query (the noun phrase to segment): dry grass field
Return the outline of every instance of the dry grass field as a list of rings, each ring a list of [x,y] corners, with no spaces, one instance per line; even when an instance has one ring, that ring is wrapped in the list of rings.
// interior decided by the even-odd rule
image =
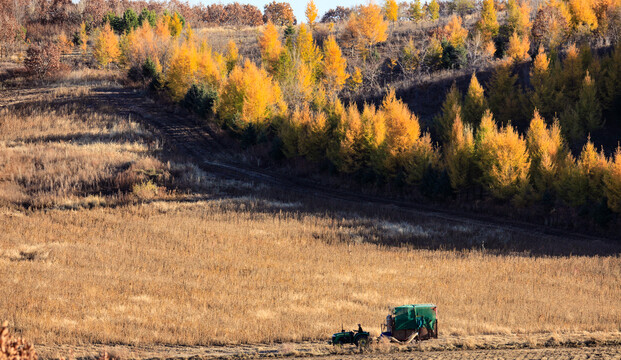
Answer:
[[[1,216],[4,230],[0,236],[2,250],[0,274],[9,285],[0,309],[0,317],[9,319],[27,337],[41,343],[80,343],[183,344],[187,345],[310,340],[323,339],[342,324],[352,328],[359,321],[376,334],[390,306],[407,303],[432,302],[439,305],[440,330],[447,335],[504,334],[552,332],[557,333],[584,331],[618,332],[621,326],[621,262],[618,257],[530,257],[515,255],[485,255],[479,252],[430,251],[407,248],[390,248],[358,241],[360,232],[366,231],[366,222],[336,219],[330,215],[306,214],[294,203],[282,203],[250,197],[234,197],[185,202],[154,201],[148,204],[76,211],[58,210],[25,214],[6,210]],[[375,223],[372,227],[394,226],[404,231],[439,231],[440,224],[434,229],[398,224]]]
[[[621,338],[621,259],[613,246],[609,254],[569,255],[584,248],[608,246],[555,237],[538,237],[424,217],[414,218],[393,209],[362,204],[346,205],[282,192],[260,184],[220,179],[197,169],[194,165],[170,161],[162,153],[162,141],[140,124],[97,101],[94,94],[100,86],[115,86],[115,80],[93,73],[91,82],[74,80],[88,77],[69,74],[64,83],[41,85],[38,90],[20,89],[3,90],[0,111],[0,274],[3,288],[0,315],[20,334],[41,345],[65,344],[202,345],[312,341],[324,339],[342,325],[349,329],[360,323],[377,335],[390,306],[430,301],[439,305],[439,328],[442,336],[455,338],[534,336]],[[569,248],[564,256],[550,256],[528,253],[528,246],[544,242],[548,248]],[[486,251],[484,244],[504,244],[505,251]]]

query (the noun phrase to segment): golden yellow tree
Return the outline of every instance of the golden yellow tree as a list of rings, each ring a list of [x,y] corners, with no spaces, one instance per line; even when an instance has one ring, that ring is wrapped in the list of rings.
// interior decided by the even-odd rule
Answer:
[[[604,178],[605,190],[605,194],[608,200],[608,207],[613,211],[617,213],[621,213],[621,147],[618,146],[615,153],[609,162],[609,166],[608,170],[605,174]]]
[[[387,32],[388,24],[383,18],[380,6],[370,3],[369,4],[360,6],[357,12],[351,12],[348,22],[347,27],[354,37],[361,51],[367,51],[374,45],[387,39]]]
[[[444,31],[450,44],[455,47],[464,46],[466,39],[468,35],[468,30],[462,26],[462,17],[455,15],[453,15],[445,26]]]
[[[259,43],[263,59],[272,69],[276,63],[277,63],[282,52],[284,50],[282,44],[279,39],[279,35],[278,31],[273,23],[270,20],[266,25],[263,31],[259,37]]]
[[[198,69],[198,55],[196,49],[192,46],[186,43],[185,43],[180,46],[176,46],[170,59],[165,76],[168,89],[173,100],[178,101],[183,98],[192,84],[195,80],[196,73]]]
[[[310,30],[305,24],[301,24],[299,28],[296,43],[297,50],[298,50],[300,55],[300,59],[310,68],[313,73],[317,70],[321,62],[322,58],[321,52],[315,43],[312,36],[312,32]]]
[[[361,114],[355,105],[351,104],[344,110],[338,111],[338,117],[339,121],[337,131],[339,135],[338,147],[330,155],[331,160],[335,163],[340,172],[347,173],[353,173],[360,169],[364,165],[365,157],[365,144],[364,131]]]
[[[453,122],[449,141],[444,151],[445,165],[450,180],[451,186],[455,191],[459,191],[472,185],[474,178],[474,139],[472,127],[463,123],[458,111],[456,111],[456,116]]]
[[[305,12],[306,17],[309,25],[313,26],[318,14],[318,11],[316,6],[314,0],[310,0],[307,4]]]
[[[442,105],[440,114],[434,120],[435,131],[442,141],[445,143],[449,142],[453,125],[452,124],[458,113],[462,119],[462,95],[458,89],[455,82],[454,82],[446,95],[445,100]]]
[[[355,92],[359,89],[363,82],[364,78],[361,69],[358,67],[354,67],[354,71],[351,75],[348,80],[348,86],[350,91]]]
[[[65,33],[61,31],[61,33],[58,37],[57,42],[60,50],[62,54],[67,54],[71,53],[73,46],[73,42],[69,41]]]
[[[384,10],[386,17],[387,20],[391,22],[396,22],[398,18],[398,13],[399,7],[396,1],[394,0],[386,0],[384,6]]]
[[[533,88],[530,97],[532,107],[538,109],[541,115],[547,119],[551,119],[560,108],[562,100],[562,93],[556,90],[556,82],[551,73],[550,65],[550,61],[544,51],[543,46],[540,46],[538,53],[534,60],[533,65],[530,71],[530,78]]]
[[[528,176],[530,165],[530,161],[525,140],[512,126],[508,125],[500,128],[497,132],[488,135],[482,145],[486,150],[490,167],[482,169],[487,175],[486,177],[489,181],[487,185],[494,196],[500,199],[510,199],[522,195],[528,184]]]
[[[598,23],[596,15],[593,8],[593,4],[591,0],[569,0],[569,6],[571,14],[572,22],[575,26],[587,26],[590,30],[594,30],[598,28]]]
[[[431,1],[428,5],[427,9],[429,13],[430,18],[435,21],[435,20],[439,19],[439,4],[437,0],[431,0]]]
[[[239,60],[239,52],[236,44],[233,40],[229,40],[227,44],[225,56],[225,58],[227,73],[229,72],[238,64]]]
[[[564,168],[568,153],[564,143],[559,124],[556,119],[549,128],[546,124],[544,120],[535,109],[526,137],[531,164],[529,172],[530,176],[530,180],[535,190],[536,199],[540,200],[544,192],[558,188],[558,178],[560,173]]]
[[[390,89],[384,99],[381,108],[385,115],[387,132],[387,142],[389,154],[394,157],[398,157],[412,147],[420,135],[420,127],[418,119],[401,100],[397,99],[394,89]]]
[[[568,46],[565,58],[563,61],[563,67],[560,79],[564,88],[563,91],[566,98],[570,103],[577,101],[584,77],[585,73],[583,69],[582,64],[577,47],[573,43]]]
[[[498,128],[491,112],[487,110],[482,118],[475,141],[475,148],[477,171],[480,175],[478,179],[481,185],[489,189],[494,196],[501,199],[508,199],[515,198],[523,194],[528,184],[528,172],[530,165],[526,143],[522,137],[509,125],[505,127]]]
[[[181,33],[183,28],[183,24],[179,15],[175,12],[172,17],[171,17],[168,25],[169,29],[170,35],[175,38],[178,37]]]
[[[297,146],[298,144],[298,154],[305,157],[314,162],[318,162],[325,159],[328,141],[327,128],[327,119],[325,113],[320,111],[318,112],[310,110],[307,102],[300,108],[295,110],[291,116],[291,121],[296,125],[298,133]]]
[[[334,94],[340,91],[343,87],[349,75],[346,72],[346,59],[342,56],[342,52],[335,39],[334,36],[330,36],[324,43],[323,72],[323,81],[328,91]]]
[[[93,50],[93,54],[95,58],[99,63],[103,67],[107,67],[109,63],[117,60],[120,54],[120,51],[118,39],[111,28],[108,22],[100,31],[99,36],[96,38]]]
[[[520,37],[516,31],[514,31],[509,41],[506,55],[510,58],[515,62],[519,62],[527,60],[529,57],[528,52],[530,48],[530,42],[527,35]]]
[[[489,40],[498,34],[499,26],[497,18],[496,10],[494,6],[494,0],[483,0],[482,4],[481,17],[477,23],[477,27],[486,41]]]
[[[603,153],[597,150],[589,138],[587,142],[584,146],[577,162],[577,168],[585,182],[585,187],[577,193],[578,199],[581,203],[586,203],[586,201],[599,201],[603,196],[603,185],[604,175],[608,167],[607,159]],[[581,195],[586,197],[584,199],[580,199]]]
[[[208,46],[202,45],[196,55],[197,58],[195,74],[196,81],[202,84],[207,84],[214,89],[218,89],[224,76],[228,71],[226,70],[227,64],[224,57],[220,54],[216,53],[214,54]]]
[[[595,82],[591,77],[587,69],[579,95],[578,101],[576,104],[576,111],[581,120],[582,128],[588,133],[601,128],[603,126],[602,117],[602,108],[597,94],[597,90]]]
[[[87,51],[88,44],[88,35],[85,22],[81,22],[80,29],[78,33],[79,35],[80,44],[79,45],[82,52],[84,55]]]
[[[478,126],[484,112],[488,107],[483,88],[480,84],[475,73],[473,73],[471,79],[464,101],[463,110],[463,120],[474,128]]]
[[[251,125],[261,128],[266,126],[272,118],[286,114],[287,110],[280,87],[264,69],[260,69],[247,58],[243,67],[238,65],[231,72],[222,87],[218,112],[222,121],[235,130],[242,131]]]
[[[527,36],[530,31],[531,24],[530,19],[530,8],[529,1],[522,1],[519,5],[517,0],[508,0],[506,5],[507,11],[507,22],[513,30],[517,32],[520,37]]]

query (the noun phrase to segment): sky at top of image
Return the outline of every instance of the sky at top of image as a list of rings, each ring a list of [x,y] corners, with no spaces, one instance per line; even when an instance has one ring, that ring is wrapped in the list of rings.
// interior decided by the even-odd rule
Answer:
[[[348,7],[360,4],[366,4],[368,0],[342,0],[338,1],[322,0],[315,0],[315,4],[318,10],[318,17],[317,21],[320,20],[324,13],[337,6],[341,6]],[[257,6],[262,12],[265,5],[272,2],[272,0],[241,0],[219,1],[197,0],[187,0],[192,5],[201,4],[205,5],[216,4],[221,4],[225,5],[236,1],[241,4],[249,4]],[[287,1],[291,6],[298,23],[306,21],[305,11],[308,0],[304,0],[302,1]],[[281,2],[284,0],[277,0],[277,2]],[[376,0],[375,3],[380,4]]]

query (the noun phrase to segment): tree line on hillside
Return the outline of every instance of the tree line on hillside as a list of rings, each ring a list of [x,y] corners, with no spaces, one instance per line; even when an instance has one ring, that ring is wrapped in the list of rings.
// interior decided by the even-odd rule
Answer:
[[[76,43],[84,54],[92,53],[101,67],[117,66],[128,70],[129,78],[146,83],[151,90],[163,94],[236,134],[245,146],[270,141],[274,159],[303,159],[366,183],[393,184],[434,197],[481,196],[520,206],[538,205],[550,209],[561,206],[584,210],[602,223],[621,210],[621,150],[597,149],[588,135],[604,126],[618,126],[621,91],[621,50],[617,44],[611,53],[594,54],[590,47],[596,40],[617,41],[611,34],[619,4],[609,2],[602,11],[600,2],[578,6],[573,1],[546,0],[534,14],[526,1],[506,0],[504,20],[499,22],[495,2],[484,0],[474,25],[470,27],[455,13],[428,33],[423,54],[412,40],[403,47],[400,62],[415,68],[424,63],[431,69],[455,66],[466,43],[477,42],[480,51],[495,68],[485,90],[473,73],[468,91],[464,95],[453,86],[431,128],[423,129],[416,115],[389,89],[380,105],[345,103],[342,94],[356,91],[367,79],[359,67],[349,65],[344,48],[365,60],[377,56],[377,47],[388,40],[395,22],[399,21],[400,7],[392,0],[380,6],[372,3],[352,8],[340,33],[331,28],[319,43],[315,38],[319,27],[317,10],[312,0],[307,6],[305,24],[279,26],[270,21],[259,29],[260,63],[243,57],[232,40],[222,53],[211,49],[206,39],[198,37],[186,17],[181,12],[165,10],[159,13],[148,10],[121,16],[104,15],[101,26],[89,29],[83,21],[74,42],[59,36],[55,43],[67,53]],[[431,21],[437,21],[439,8],[433,1],[421,9]],[[36,51],[29,52],[25,65],[36,64]],[[517,77],[527,63],[528,77]],[[580,47],[566,41],[583,39]]]

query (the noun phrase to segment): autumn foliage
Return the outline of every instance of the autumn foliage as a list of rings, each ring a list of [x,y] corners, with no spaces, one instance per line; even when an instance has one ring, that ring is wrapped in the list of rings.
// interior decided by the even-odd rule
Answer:
[[[182,6],[169,10],[120,11],[91,22],[76,20],[72,31],[51,37],[65,55],[71,52],[71,43],[77,44],[80,55],[88,61],[91,53],[101,67],[118,68],[131,74],[149,74],[138,78],[139,82],[188,107],[242,137],[256,132],[255,140],[274,141],[274,153],[289,159],[302,158],[344,174],[363,174],[368,181],[424,188],[430,186],[443,196],[486,196],[519,205],[538,203],[584,206],[592,202],[606,203],[610,210],[619,212],[618,153],[610,154],[594,145],[602,129],[618,120],[618,105],[621,100],[621,49],[605,53],[593,51],[582,41],[589,36],[609,37],[615,30],[615,2],[582,0],[545,0],[533,14],[530,1],[510,0],[502,4],[489,0],[484,0],[477,15],[461,17],[444,4],[432,0],[424,9],[418,1],[399,7],[395,1],[383,1],[381,7],[371,2],[353,9],[339,8],[328,12],[324,19],[342,24],[317,24],[317,8],[312,0],[306,5],[307,24],[292,25],[296,22],[285,3],[272,2],[265,7],[265,19],[257,19],[257,9],[236,4],[206,6],[197,17],[189,16]],[[423,111],[420,120],[400,97],[404,88],[384,88],[392,79],[418,81],[418,75],[441,69],[465,68],[471,76],[457,81],[448,91],[438,115]],[[249,49],[246,40],[215,41],[201,28],[202,24],[261,25],[256,29],[258,48]],[[42,78],[56,67],[54,60],[47,67],[45,49],[33,45],[24,62],[32,74]],[[388,25],[409,17],[421,27],[429,26],[425,35],[388,39]],[[115,32],[110,20],[124,21],[123,32]],[[425,17],[437,19],[442,8],[443,21],[434,23],[421,21]],[[477,72],[482,64],[491,68],[490,76],[481,77],[483,72]],[[89,1],[88,12],[100,13]],[[231,19],[248,15],[253,21]],[[375,105],[363,103],[368,94]],[[566,44],[568,38],[578,46]]]
[[[116,36],[108,23],[107,22],[100,31],[99,36],[95,40],[93,55],[102,67],[107,67],[110,63],[118,60],[121,53],[117,36]]]
[[[366,5],[361,5],[356,12],[352,12],[347,23],[347,30],[353,38],[356,46],[362,51],[366,51],[377,43],[385,41],[387,38],[387,32],[388,24],[383,17],[381,8],[372,2]]]

